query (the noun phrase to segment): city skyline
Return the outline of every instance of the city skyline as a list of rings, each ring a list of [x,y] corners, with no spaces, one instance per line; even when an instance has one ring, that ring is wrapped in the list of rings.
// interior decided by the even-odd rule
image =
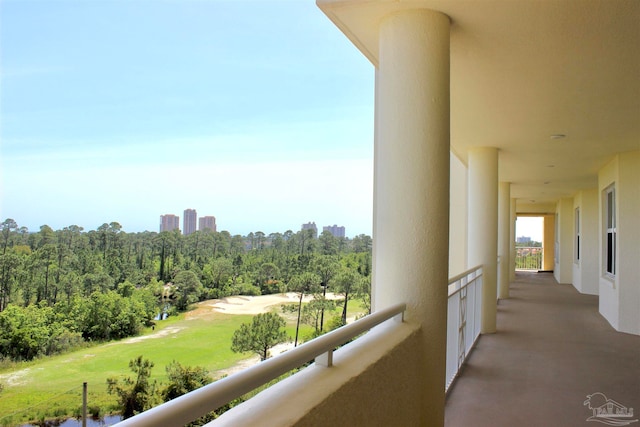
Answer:
[[[118,221],[126,232],[158,230],[158,212],[182,212],[185,206],[197,204],[203,212],[214,212],[230,233],[245,235],[255,230],[276,231],[295,230],[303,219],[313,217],[318,224],[342,223],[352,235],[372,235],[374,68],[311,2],[253,2],[249,9],[240,2],[103,2],[7,0],[0,2],[0,36],[2,40],[0,156],[0,219],[12,218],[33,232],[45,224],[57,230],[75,224],[90,230],[108,222]]]
[[[179,230],[184,236],[191,234],[196,231],[202,231],[206,229],[217,231],[216,217],[209,215],[201,217],[197,217],[197,210],[189,208],[183,211],[183,229],[180,228],[180,216],[173,214],[168,214],[160,215],[160,232],[167,231],[171,231],[175,229]],[[322,226],[323,232],[328,231],[335,237],[347,237],[345,231],[345,226],[334,225]],[[318,229],[314,221],[302,224],[300,230],[303,231],[307,229],[312,230],[314,237],[318,238]],[[189,220],[185,219],[187,214],[193,215],[197,219],[198,227],[190,231],[187,228],[186,224],[196,219]],[[284,232],[292,229],[278,231],[269,231],[272,232]],[[255,230],[252,232],[258,232],[263,230]]]
[[[160,232],[167,231],[172,231],[176,229],[182,232],[185,236],[193,233],[196,231],[203,231],[204,229],[208,229],[212,231],[217,231],[216,219],[215,216],[208,215],[198,218],[197,209],[188,208],[183,211],[183,226],[181,230],[180,225],[180,216],[173,214],[165,214],[160,216]]]
[[[215,212],[231,233],[246,234],[257,229],[274,230],[295,229],[302,219],[313,216],[324,224],[340,219],[354,234],[371,234],[372,212],[374,68],[324,17],[313,2],[276,1],[251,3],[226,1],[140,2],[21,1],[7,0],[0,3],[0,36],[2,40],[0,158],[0,218],[11,218],[35,232],[44,224],[58,230],[75,223],[89,230],[116,220],[128,232],[157,230],[158,212],[182,212],[185,206],[197,204],[202,212]]]

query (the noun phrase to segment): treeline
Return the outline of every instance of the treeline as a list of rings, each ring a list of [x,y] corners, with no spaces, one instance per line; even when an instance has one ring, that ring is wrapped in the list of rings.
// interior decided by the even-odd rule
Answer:
[[[144,326],[149,326],[160,311],[171,312],[186,310],[193,302],[232,295],[256,295],[289,291],[308,292],[314,287],[345,294],[344,311],[350,298],[361,296],[368,302],[371,266],[371,238],[363,234],[352,239],[337,238],[325,231],[316,239],[310,230],[266,234],[259,231],[243,236],[205,230],[184,237],[178,231],[125,233],[118,222],[105,223],[95,230],[86,231],[75,224],[56,231],[45,225],[32,233],[9,218],[0,223],[0,357],[21,360],[60,352],[88,341],[111,340],[138,334]]]

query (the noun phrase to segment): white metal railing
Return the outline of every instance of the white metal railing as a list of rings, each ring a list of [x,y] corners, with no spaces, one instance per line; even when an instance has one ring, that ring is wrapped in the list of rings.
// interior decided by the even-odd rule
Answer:
[[[449,388],[457,376],[460,369],[477,340],[480,334],[482,293],[483,280],[482,271],[482,266],[478,266],[450,279],[448,287],[449,291],[448,304],[446,371],[445,391]]]
[[[119,427],[134,426],[138,427],[175,426],[182,426],[208,413],[290,371],[314,359],[316,364],[328,367],[333,365],[333,352],[335,348],[391,318],[402,322],[406,304],[398,304],[373,313],[363,318],[316,338],[288,351],[198,389],[118,423]]]
[[[542,270],[543,251],[543,247],[516,247],[515,268],[521,270]]]

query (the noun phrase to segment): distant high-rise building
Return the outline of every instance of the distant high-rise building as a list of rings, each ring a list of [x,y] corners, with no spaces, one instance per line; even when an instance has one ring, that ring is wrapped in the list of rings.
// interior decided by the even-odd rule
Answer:
[[[167,231],[171,231],[179,228],[179,224],[180,220],[178,215],[171,214],[160,215],[160,232]]]
[[[211,231],[216,232],[216,220],[214,216],[205,216],[199,218],[199,230],[202,231],[206,229],[213,230]]]
[[[302,224],[302,230],[312,230],[313,232],[313,237],[316,238],[318,234],[317,229],[315,222],[310,222],[306,224]]]
[[[332,235],[336,237],[340,237],[344,238],[345,236],[345,227],[343,226],[338,226],[334,224],[333,226],[323,226],[323,231],[329,231]]]
[[[184,214],[183,223],[183,233],[185,236],[193,233],[196,231],[197,219],[197,213],[195,209],[187,209],[182,213]]]

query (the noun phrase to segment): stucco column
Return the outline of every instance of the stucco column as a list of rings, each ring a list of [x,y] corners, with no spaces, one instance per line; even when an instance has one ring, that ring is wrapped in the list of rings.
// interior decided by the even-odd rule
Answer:
[[[543,220],[543,240],[542,244],[543,248],[543,271],[554,271],[555,253],[555,215],[544,215]]]
[[[510,212],[511,205],[510,200],[510,182],[499,182],[498,221],[498,255],[500,259],[498,279],[498,298],[503,299],[509,298],[510,268],[510,261],[511,255],[509,242],[511,229],[510,224],[511,217]]]
[[[512,198],[510,201],[510,243],[510,262],[509,273],[510,281],[514,281],[516,277],[515,272],[515,267],[516,247],[515,243],[516,239],[516,220],[517,216],[516,209],[516,199]]]
[[[374,177],[374,225],[373,298],[375,311],[400,301],[408,304],[405,321],[420,323],[424,336],[423,345],[424,363],[424,371],[415,374],[424,376],[422,395],[416,397],[422,400],[425,408],[424,420],[415,420],[422,425],[441,426],[444,422],[444,399],[446,346],[449,216],[449,128],[449,20],[446,15],[428,10],[411,10],[395,13],[384,18],[380,24],[379,62],[377,75]]]
[[[490,147],[471,149],[468,154],[469,182],[468,192],[469,196],[468,235],[469,240],[468,253],[469,267],[483,264],[483,289],[482,302],[481,333],[492,333],[496,332],[497,290],[498,197],[498,149]]]

